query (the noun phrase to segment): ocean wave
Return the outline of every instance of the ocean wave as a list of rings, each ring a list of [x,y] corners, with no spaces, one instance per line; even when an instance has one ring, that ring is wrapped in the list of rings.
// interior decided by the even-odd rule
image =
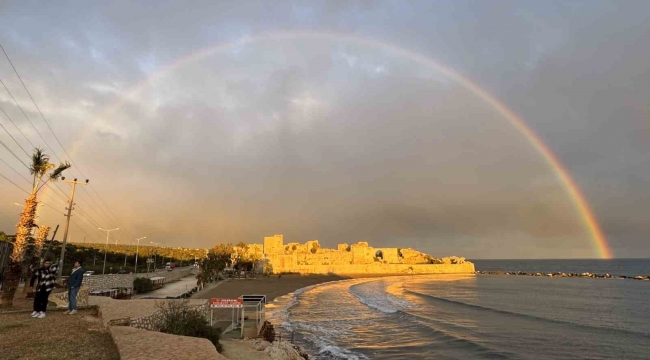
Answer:
[[[334,339],[344,336],[349,336],[345,328],[333,326],[330,321],[316,323],[301,321],[291,321],[290,325],[297,333],[311,344],[312,344],[318,359],[335,359],[364,360],[368,358],[362,354],[354,352],[343,347],[338,346]],[[338,320],[332,320],[339,325]]]
[[[275,298],[274,301],[266,305],[267,313],[271,317],[277,313],[286,313],[294,306],[298,303],[298,297],[305,292],[318,287],[339,283],[353,281],[356,279],[346,279],[344,280],[336,280],[317,284],[308,286],[301,288],[282,296]]]
[[[349,287],[348,291],[354,296],[363,304],[369,307],[384,313],[391,314],[410,307],[411,305],[407,300],[396,297],[386,292],[386,284],[380,280],[376,280],[354,285]]]
[[[465,307],[482,310],[514,317],[524,318],[535,321],[540,321],[575,327],[594,331],[605,332],[616,332],[639,336],[646,339],[650,339],[650,336],[645,334],[624,329],[595,326],[573,322],[547,318],[538,316],[493,308],[475,304],[466,303],[461,301],[453,300],[428,294],[418,292],[412,290],[404,289],[404,292],[436,301],[448,303]]]
[[[346,279],[342,280],[331,281],[304,287],[293,292],[276,298],[274,301],[267,305],[267,317],[272,323],[277,324],[284,331],[296,333],[298,337],[304,339],[314,347],[308,346],[313,352],[317,359],[328,359],[337,360],[341,359],[358,360],[366,360],[369,359],[362,354],[353,352],[340,346],[334,342],[334,339],[345,332],[340,329],[335,329],[331,327],[318,326],[317,324],[291,320],[291,309],[299,303],[301,295],[310,290],[321,287],[347,282],[352,282],[359,281],[359,279]]]
[[[362,354],[355,353],[343,348],[337,346],[331,345],[326,345],[320,348],[318,353],[319,359],[347,360],[365,360],[370,359]]]

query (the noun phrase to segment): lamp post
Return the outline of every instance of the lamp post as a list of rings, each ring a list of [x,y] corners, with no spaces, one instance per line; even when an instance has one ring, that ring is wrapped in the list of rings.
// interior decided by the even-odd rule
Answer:
[[[154,259],[154,267],[153,271],[155,272],[155,271],[157,267],[157,262],[156,264],[157,258],[157,249],[156,252],[154,254],[155,258]],[[156,245],[160,245],[160,243],[156,242],[149,242],[152,244]]]
[[[107,236],[105,248],[105,254],[103,268],[103,274],[105,274],[105,268],[107,256],[107,249],[109,238],[110,232],[113,231],[119,230],[119,228],[108,230],[100,228],[98,228],[99,230],[108,232],[107,233]]]
[[[137,240],[136,256],[135,261],[135,272],[137,275],[137,263],[138,259],[139,245],[139,241],[147,238],[145,237],[147,236],[143,237],[135,240]]]

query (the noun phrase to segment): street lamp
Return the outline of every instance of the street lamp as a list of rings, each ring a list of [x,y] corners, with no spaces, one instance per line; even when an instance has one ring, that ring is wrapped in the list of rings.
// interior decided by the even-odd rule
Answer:
[[[105,268],[107,256],[107,247],[109,239],[110,232],[113,231],[119,230],[119,228],[108,230],[100,228],[98,228],[99,230],[108,232],[107,233],[107,236],[105,248],[105,254],[103,268],[103,274],[105,274]]]
[[[154,255],[155,255],[154,260],[154,269],[154,273],[157,267],[157,262],[156,264],[157,258],[157,250]],[[160,245],[160,243],[156,242],[149,242],[152,244],[156,245]]]
[[[23,207],[25,206],[15,202],[14,205],[21,207]],[[39,204],[36,205],[38,206],[43,206],[46,204],[41,203]]]
[[[135,240],[137,240],[136,256],[135,261],[135,272],[137,275],[137,263],[138,259],[139,245],[139,241],[147,238],[145,237],[147,236],[143,237]]]

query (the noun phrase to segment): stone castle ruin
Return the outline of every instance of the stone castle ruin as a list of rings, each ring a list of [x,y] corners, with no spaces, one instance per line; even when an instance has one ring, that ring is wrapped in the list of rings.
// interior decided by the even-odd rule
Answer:
[[[437,273],[474,273],[474,264],[461,257],[450,257],[439,259],[409,248],[376,248],[369,246],[367,242],[359,242],[355,244],[338,244],[337,249],[322,248],[317,240],[308,241],[304,244],[296,243],[284,244],[283,235],[276,235],[269,237],[265,237],[262,251],[267,267],[272,273],[331,274],[364,274]]]

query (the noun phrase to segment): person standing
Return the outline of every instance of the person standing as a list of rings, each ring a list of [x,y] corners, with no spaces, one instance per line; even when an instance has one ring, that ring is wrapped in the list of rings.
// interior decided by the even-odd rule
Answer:
[[[70,276],[67,283],[68,293],[68,301],[69,301],[67,314],[73,315],[77,313],[77,300],[76,298],[83,281],[83,277],[84,271],[82,267],[81,268],[82,262],[80,261],[76,261],[73,268]]]
[[[35,318],[45,318],[45,314],[48,303],[48,299],[51,292],[55,286],[55,282],[58,270],[58,265],[53,265],[51,258],[46,258],[43,262],[42,266],[37,269],[34,275],[34,279],[37,283],[36,284],[34,300],[34,310],[31,316]]]

